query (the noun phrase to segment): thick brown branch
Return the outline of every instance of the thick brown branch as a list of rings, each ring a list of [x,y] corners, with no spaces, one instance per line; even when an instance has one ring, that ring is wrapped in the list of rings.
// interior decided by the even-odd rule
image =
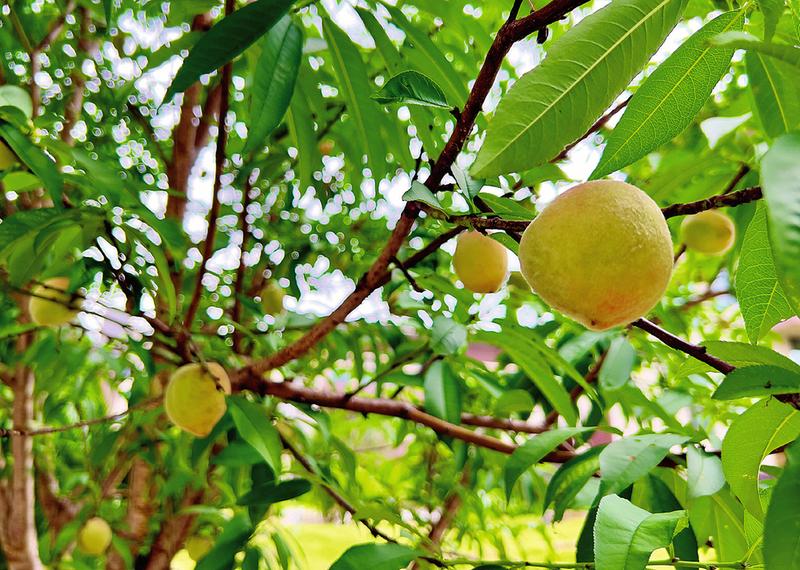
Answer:
[[[461,111],[453,132],[432,169],[430,175],[425,183],[429,189],[435,190],[458,156],[470,134],[487,95],[491,89],[504,59],[513,44],[559,20],[580,5],[586,4],[589,0],[554,0],[538,10],[520,20],[510,20],[504,24],[498,32],[488,52],[464,107]]]
[[[541,433],[548,430],[546,426],[535,424],[525,421],[464,413],[461,417],[461,423],[465,425],[522,433],[535,434]]]
[[[414,203],[408,203],[405,208],[386,246],[378,258],[358,282],[355,289],[335,311],[320,321],[296,342],[284,348],[266,359],[256,362],[245,369],[242,373],[260,375],[267,371],[281,366],[304,355],[337,326],[345,321],[346,317],[364,301],[373,291],[387,282],[387,268],[391,260],[397,253],[413,227],[418,209]]]
[[[458,116],[453,132],[439,157],[434,164],[425,184],[430,190],[437,190],[443,178],[449,171],[469,136],[484,102],[493,84],[507,52],[516,41],[559,20],[576,7],[584,4],[589,0],[554,0],[535,13],[519,20],[506,22],[495,37],[464,106]],[[283,365],[302,356],[337,326],[376,289],[386,282],[389,262],[394,258],[412,229],[419,212],[419,204],[408,203],[382,252],[367,273],[362,276],[355,289],[333,313],[321,321],[300,339],[266,359],[252,364],[243,371],[245,375],[260,375],[269,370]]]
[[[290,382],[275,382],[263,381],[259,376],[251,377],[240,386],[262,395],[270,395],[284,400],[307,404],[313,404],[323,407],[347,410],[364,414],[374,414],[405,419],[430,428],[440,435],[455,438],[477,446],[507,454],[511,454],[517,448],[515,444],[476,432],[433,416],[406,402],[388,399],[351,397],[345,394],[316,390]],[[546,461],[561,463],[574,456],[571,452],[557,451],[547,456]]]

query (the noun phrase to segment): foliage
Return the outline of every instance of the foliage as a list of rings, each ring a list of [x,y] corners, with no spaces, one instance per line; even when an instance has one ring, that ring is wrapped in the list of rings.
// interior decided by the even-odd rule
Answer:
[[[0,569],[165,569],[191,536],[209,537],[214,544],[197,569],[303,569],[311,548],[294,539],[289,521],[296,512],[364,527],[374,539],[347,549],[331,568],[583,568],[641,570],[649,566],[799,569],[797,492],[800,470],[800,378],[796,327],[800,298],[800,5],[796,0],[558,0],[535,2],[457,0],[224,0],[14,0],[0,12],[0,163],[0,381]],[[676,261],[668,291],[646,319],[602,332],[589,331],[543,304],[515,270],[500,292],[479,296],[462,287],[451,266],[456,236],[467,228],[487,233],[513,253],[529,222],[566,187],[602,175],[624,180],[644,190],[663,210],[675,245]],[[162,407],[165,383],[182,364],[220,362],[232,380],[225,413],[205,438],[194,438],[169,422]],[[738,235],[733,249],[717,257],[683,250],[679,230],[683,216],[717,208],[733,220]],[[41,283],[63,276],[70,285],[63,301],[82,310],[67,326],[49,327],[32,323],[28,303]],[[114,537],[106,553],[94,557],[76,548],[80,529],[95,516],[109,522]],[[581,520],[571,559],[558,558],[552,520]],[[548,556],[528,559],[532,530]]]

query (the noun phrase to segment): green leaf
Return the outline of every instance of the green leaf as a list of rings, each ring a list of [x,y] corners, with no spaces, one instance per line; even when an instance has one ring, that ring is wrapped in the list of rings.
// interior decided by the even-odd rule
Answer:
[[[165,102],[170,100],[175,94],[183,92],[203,75],[208,74],[220,68],[237,57],[277,23],[295,0],[256,0],[227,16],[213,26],[194,46],[178,71],[164,98]]]
[[[5,191],[21,193],[36,189],[41,187],[42,183],[40,179],[29,172],[23,171],[15,171],[9,173],[2,177],[2,183]]]
[[[779,21],[783,12],[785,4],[784,0],[757,0],[759,7],[764,19],[764,39],[768,41],[771,40],[774,35]]]
[[[466,85],[458,76],[450,63],[430,38],[427,33],[409,21],[398,7],[387,4],[382,4],[390,12],[392,23],[405,32],[412,48],[416,50],[424,64],[424,71],[444,90],[450,103],[461,108],[467,97]]]
[[[309,492],[312,487],[310,481],[300,478],[277,483],[273,482],[269,482],[257,485],[240,497],[237,501],[237,505],[246,506],[260,504],[272,504],[294,499]]]
[[[245,441],[258,451],[264,460],[277,476],[281,470],[281,459],[282,445],[277,430],[268,418],[264,407],[240,397],[229,397],[228,401],[231,406],[231,414],[238,433]]]
[[[301,189],[304,190],[314,184],[313,174],[316,166],[319,162],[317,139],[311,115],[312,115],[308,99],[301,85],[297,87],[286,115],[286,121],[293,145],[297,149],[298,171],[298,177]]]
[[[106,26],[110,29],[112,25],[113,20],[114,0],[103,0],[104,15],[106,22]]]
[[[0,137],[42,182],[50,197],[55,208],[60,209],[62,205],[63,180],[55,163],[47,154],[34,144],[21,132],[9,123],[0,121]]]
[[[267,138],[282,120],[289,106],[294,90],[302,55],[303,34],[288,16],[284,16],[266,35],[253,77],[252,95],[249,113],[249,131],[244,150],[246,154],[264,145]]]
[[[9,106],[17,108],[30,120],[33,114],[33,105],[30,95],[27,90],[15,85],[2,85],[0,88],[0,107]]]
[[[503,98],[488,128],[485,141],[472,168],[473,176],[483,177],[525,170],[544,163],[556,156],[566,145],[579,138],[610,105],[648,61],[678,21],[686,4],[686,0],[617,0],[587,17],[550,45],[546,59],[530,72],[521,77]]]
[[[696,446],[687,446],[688,496],[694,498],[715,495],[725,484],[725,479],[720,458]]]
[[[425,409],[428,413],[454,424],[459,424],[461,420],[462,399],[461,386],[459,380],[445,362],[438,360],[431,365],[425,375],[424,381]]]
[[[409,70],[396,75],[384,84],[380,91],[371,97],[380,104],[391,104],[395,103],[443,108],[450,108],[443,91],[433,80],[421,73],[413,70]]]
[[[540,354],[534,342],[517,331],[511,330],[505,330],[501,333],[480,331],[475,334],[475,340],[497,346],[507,353],[512,360],[520,367],[559,413],[570,425],[577,422],[577,414],[570,395],[560,382],[556,379],[548,364]]]
[[[560,521],[563,517],[564,513],[571,505],[573,500],[600,468],[599,461],[599,455],[605,447],[593,447],[562,465],[550,480],[545,494],[544,505],[545,510],[552,503],[554,507],[554,521]]]
[[[636,351],[630,343],[625,337],[617,337],[612,342],[598,374],[598,381],[603,388],[610,390],[618,389],[624,385],[629,381],[632,371],[636,361]]]
[[[767,512],[764,530],[764,555],[767,570],[776,570],[800,568],[800,443],[795,442],[787,451],[788,462],[773,491]]]
[[[749,512],[759,519],[763,518],[763,510],[759,493],[759,475],[761,463],[767,455],[777,448],[794,440],[800,435],[800,413],[792,407],[773,399],[765,399],[756,404],[735,419],[728,430],[722,445],[722,462],[725,475],[732,491],[741,501]]]
[[[673,434],[651,434],[646,435],[627,437],[615,441],[608,445],[600,455],[601,486],[600,491],[601,495],[619,493],[654,469],[667,455],[671,447],[685,443],[689,437]]]
[[[331,60],[345,104],[348,113],[354,122],[360,145],[360,150],[368,155],[368,162],[374,177],[379,178],[386,170],[386,150],[377,127],[380,123],[378,108],[370,98],[371,89],[366,67],[356,46],[338,26],[326,18],[323,22],[323,31],[331,56]]]
[[[331,566],[329,570],[363,570],[367,568],[371,570],[401,570],[423,553],[401,544],[385,543],[387,544],[362,544],[351,547]]]
[[[247,542],[255,529],[251,525],[245,516],[239,515],[227,522],[211,550],[197,563],[195,570],[229,570],[233,568],[236,555],[245,548]]]
[[[465,326],[448,317],[440,316],[435,318],[431,329],[430,344],[432,350],[439,354],[446,355],[455,354],[465,346],[467,341],[467,330]]]
[[[434,193],[423,184],[415,180],[412,183],[410,188],[403,194],[402,199],[406,201],[416,201],[424,203],[439,210],[444,211],[443,207]]]
[[[794,87],[800,79],[800,70],[792,67],[784,62],[756,51],[749,51],[745,57],[746,66],[749,85],[753,96],[754,106],[758,117],[766,134],[773,138],[784,134],[800,123],[800,101],[794,91]]]
[[[532,397],[528,391],[521,389],[513,389],[503,393],[495,402],[494,407],[495,413],[501,416],[507,416],[516,413],[530,413],[535,405]]]
[[[376,48],[383,59],[390,74],[395,75],[400,73],[403,69],[404,64],[395,45],[394,45],[383,27],[371,11],[360,7],[354,7],[365,27],[375,43]]]
[[[505,219],[520,220],[524,221],[533,219],[535,212],[529,210],[515,201],[511,199],[494,195],[486,192],[476,194],[475,199],[483,202],[491,209],[493,213]]]
[[[757,38],[745,32],[727,32],[717,36],[710,40],[712,44],[722,47],[731,47],[735,49],[744,49],[750,51],[757,51],[764,54],[783,61],[796,67],[800,67],[800,48],[784,44],[780,44],[771,42],[762,42]]]
[[[484,181],[472,179],[467,172],[463,170],[454,163],[451,167],[451,172],[456,181],[457,186],[464,194],[471,204],[478,194],[484,185]]]
[[[568,439],[596,429],[595,427],[575,427],[571,428],[560,428],[547,431],[529,438],[523,445],[519,446],[507,460],[504,467],[504,480],[507,501],[509,500],[515,483],[525,471],[540,461],[549,453]]]
[[[800,373],[791,371],[781,367],[761,365],[739,368],[728,374],[724,380],[713,394],[713,399],[724,400],[729,400],[747,397],[761,397],[774,394],[785,394],[800,393]]]
[[[767,208],[770,237],[779,280],[795,313],[800,315],[800,236],[800,160],[800,133],[793,133],[777,139],[762,160],[761,167],[762,185]]]
[[[712,20],[688,39],[644,81],[628,104],[623,116],[610,135],[600,162],[590,178],[600,178],[634,162],[672,139],[689,126],[708,98],[715,86],[728,69],[734,52],[733,48],[723,49],[710,46],[708,40],[722,32],[741,29],[744,22],[745,10],[726,12]]]
[[[743,239],[735,281],[736,293],[745,323],[748,337],[752,343],[756,343],[779,322],[790,317],[794,314],[778,280],[773,254],[769,242],[766,207],[760,202],[748,226]]]
[[[615,495],[610,495],[601,500],[593,532],[597,538],[595,542],[595,569],[600,570],[644,570],[652,553],[657,549],[669,546],[677,533],[687,526],[688,520],[685,511],[652,514]]]

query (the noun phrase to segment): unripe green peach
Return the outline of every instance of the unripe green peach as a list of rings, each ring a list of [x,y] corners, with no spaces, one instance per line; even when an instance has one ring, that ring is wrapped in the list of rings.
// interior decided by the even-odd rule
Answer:
[[[31,319],[35,324],[46,326],[58,326],[68,323],[78,312],[71,307],[71,294],[64,292],[68,289],[70,280],[66,277],[55,277],[35,286],[31,290],[28,308]]]
[[[673,247],[668,227],[659,207],[649,196],[634,186],[619,181],[606,180],[590,182],[573,187],[556,198],[527,228],[520,243],[519,254],[522,273],[535,292],[549,305],[594,330],[602,330],[629,323],[646,314],[661,298],[669,282],[673,265]]]
[[[284,310],[283,301],[284,301],[285,293],[283,289],[275,282],[270,282],[261,290],[261,306],[264,314],[274,316],[276,317],[283,314]]]
[[[165,410],[170,420],[180,428],[198,437],[205,437],[210,433],[227,409],[225,395],[231,393],[231,386],[229,378],[222,366],[213,362],[203,364],[195,363],[182,366],[175,371],[170,378],[165,394]]]
[[[19,161],[14,153],[3,141],[0,141],[0,170],[5,170],[9,168]]]
[[[106,551],[110,544],[112,539],[112,531],[109,525],[104,519],[97,517],[93,517],[87,521],[81,529],[78,536],[78,546],[81,551],[92,556],[97,556],[102,554]]]
[[[210,538],[201,536],[192,536],[186,541],[185,548],[190,558],[194,561],[199,561],[210,551],[213,546],[213,542]]]
[[[476,293],[490,293],[495,292],[501,287],[507,276],[508,270],[508,256],[505,247],[495,240],[476,231],[468,231],[459,235],[453,261],[455,272],[466,288]]]
[[[725,253],[733,246],[735,239],[735,227],[733,221],[726,215],[715,210],[708,210],[685,218],[681,225],[681,237],[687,248],[709,255],[719,255]]]

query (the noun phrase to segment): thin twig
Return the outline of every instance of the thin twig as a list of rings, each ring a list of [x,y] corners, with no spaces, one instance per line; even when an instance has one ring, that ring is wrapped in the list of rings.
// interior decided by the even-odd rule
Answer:
[[[39,43],[33,50],[37,53],[41,53],[45,51],[60,34],[63,29],[65,23],[68,16],[72,13],[75,8],[76,4],[75,0],[69,0],[66,6],[59,16],[52,22],[48,31]]]
[[[184,321],[185,328],[190,328],[198,309],[203,289],[203,280],[208,262],[214,251],[214,245],[220,208],[220,200],[219,195],[221,190],[223,170],[226,158],[226,149],[228,134],[225,122],[229,108],[230,88],[232,73],[232,62],[228,62],[223,68],[221,82],[221,96],[219,112],[217,141],[215,159],[215,172],[213,184],[212,206],[209,213],[207,234],[205,239],[202,259],[197,275],[193,294]]]
[[[431,217],[449,223],[464,227],[469,227],[479,230],[497,229],[512,233],[523,232],[531,222],[527,220],[512,220],[501,218],[494,214],[465,214],[451,215],[429,206],[422,204],[419,208]],[[675,204],[662,208],[662,212],[665,218],[695,214],[707,210],[725,207],[732,207],[752,202],[761,199],[763,195],[760,187],[752,187],[730,194],[714,196],[707,199],[681,204]]]
[[[568,145],[555,157],[549,162],[554,163],[560,161],[566,158],[571,150],[581,142],[587,139],[592,135],[597,132],[607,124],[611,118],[628,105],[628,104],[633,96],[629,96],[619,104],[597,120],[582,136]]]
[[[325,492],[342,508],[351,515],[356,520],[367,528],[374,537],[379,537],[388,542],[396,543],[396,540],[381,531],[366,519],[356,517],[356,508],[340,494],[328,484],[323,484],[322,486]],[[310,461],[280,432],[280,437],[283,445],[298,462],[302,465],[305,470],[314,475],[320,476]]]
[[[252,175],[248,175],[243,189],[242,210],[239,216],[239,226],[242,233],[242,238],[240,246],[240,254],[239,263],[237,267],[234,289],[234,305],[232,311],[232,321],[241,325],[241,297],[243,293],[246,268],[245,259],[246,249],[249,236],[249,228],[247,220],[247,211],[251,201],[250,194],[252,190]],[[241,349],[242,333],[238,325],[233,332],[233,350],[238,353]]]
[[[684,204],[677,204],[662,208],[662,212],[665,218],[695,214],[706,210],[719,208],[736,206],[759,200],[764,196],[760,186],[753,186],[737,192],[718,195],[706,199]]]
[[[670,333],[647,319],[641,318],[631,324],[631,326],[638,328],[650,334],[668,346],[675,349],[683,352],[690,356],[707,364],[723,374],[727,374],[735,370],[735,367],[727,362],[708,353],[706,348],[702,346],[693,344]]]
[[[64,432],[100,424],[105,423],[113,422],[121,419],[133,412],[154,408],[161,404],[161,398],[155,398],[130,407],[122,412],[103,417],[86,420],[63,426],[39,428],[34,430],[6,429],[0,428],[0,438],[16,436],[30,437]]]
[[[750,166],[743,163],[740,167],[737,172],[733,178],[726,187],[721,193],[723,195],[729,194],[734,191],[736,187],[739,183],[751,170]]]

